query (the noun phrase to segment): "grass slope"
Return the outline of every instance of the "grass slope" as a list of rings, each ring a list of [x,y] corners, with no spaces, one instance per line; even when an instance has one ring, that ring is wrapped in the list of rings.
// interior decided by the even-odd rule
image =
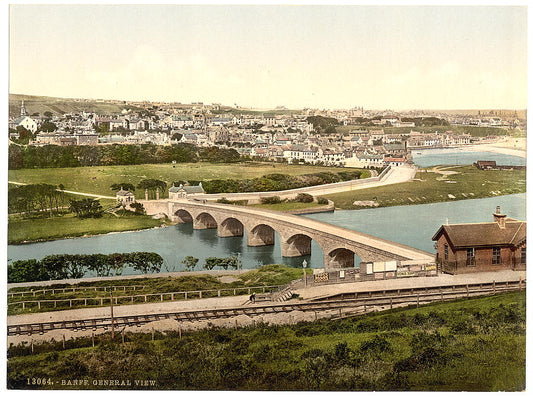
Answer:
[[[526,192],[526,172],[522,170],[500,170],[482,171],[473,166],[451,166],[449,167],[438,167],[443,171],[451,171],[457,173],[448,175],[443,175],[430,170],[418,172],[414,181],[392,185],[327,195],[325,197],[335,202],[335,207],[343,209],[354,209],[363,208],[353,205],[353,201],[377,201],[380,206],[390,206],[418,204],[479,198]]]
[[[8,389],[143,389],[132,381],[130,386],[100,386],[92,380],[106,379],[121,380],[148,379],[153,381],[150,389],[225,390],[254,390],[451,391],[519,391],[525,389],[525,298],[525,291],[450,302],[435,303],[418,308],[404,308],[335,321],[328,320],[280,326],[257,325],[236,329],[211,328],[185,334],[181,339],[175,331],[155,335],[126,333],[123,344],[120,337],[111,342],[108,334],[100,336],[94,348],[90,338],[67,341],[67,350],[63,350],[60,342],[36,344],[33,356],[28,345],[9,346],[8,351],[7,376]],[[70,386],[61,382],[70,379],[87,380],[87,386]],[[46,379],[45,385],[31,384],[33,378]]]
[[[127,182],[137,185],[143,179],[156,179],[165,181],[169,186],[173,182],[185,180],[226,179],[226,178],[241,179],[260,177],[267,174],[277,173],[291,175],[299,175],[323,172],[341,172],[345,169],[326,167],[263,163],[214,164],[208,163],[184,163],[180,164],[155,164],[120,166],[79,167],[73,168],[52,168],[10,170],[8,176],[10,181],[26,183],[46,183],[56,185],[63,184],[66,190],[105,195],[115,195],[110,188],[111,184]],[[368,177],[370,173],[364,172],[362,178]]]

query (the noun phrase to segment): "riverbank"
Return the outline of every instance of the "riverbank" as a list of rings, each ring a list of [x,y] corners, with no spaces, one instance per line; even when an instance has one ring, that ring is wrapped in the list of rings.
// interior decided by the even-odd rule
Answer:
[[[65,239],[86,237],[114,233],[136,231],[157,228],[164,225],[164,221],[147,216],[137,215],[118,217],[108,214],[104,214],[102,218],[80,219],[71,214],[60,217],[8,220],[8,244],[16,245]]]
[[[471,165],[465,166],[432,167],[432,169],[420,170],[412,181],[403,183],[323,196],[334,202],[337,209],[351,210],[372,207],[384,207],[423,204],[490,197],[522,193],[526,192],[526,170],[500,170],[482,171]],[[360,204],[365,202],[370,204],[366,206]]]

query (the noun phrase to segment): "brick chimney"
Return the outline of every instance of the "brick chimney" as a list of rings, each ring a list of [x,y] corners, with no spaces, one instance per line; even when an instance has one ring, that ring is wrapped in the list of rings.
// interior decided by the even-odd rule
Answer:
[[[496,211],[493,215],[494,222],[496,222],[501,229],[505,228],[506,216],[505,214],[501,214],[500,211],[500,206],[496,206]]]

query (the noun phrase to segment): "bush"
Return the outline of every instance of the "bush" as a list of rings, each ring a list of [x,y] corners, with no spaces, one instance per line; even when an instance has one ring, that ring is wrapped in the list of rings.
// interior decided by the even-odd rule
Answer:
[[[306,203],[310,203],[314,201],[314,197],[312,195],[305,193],[299,193],[296,198],[295,200],[298,202]]]
[[[281,203],[281,198],[278,196],[272,196],[270,197],[262,197],[261,199],[261,203],[264,204],[276,204]]]
[[[328,205],[329,204],[329,200],[323,197],[318,197],[317,200],[318,204],[324,205]]]

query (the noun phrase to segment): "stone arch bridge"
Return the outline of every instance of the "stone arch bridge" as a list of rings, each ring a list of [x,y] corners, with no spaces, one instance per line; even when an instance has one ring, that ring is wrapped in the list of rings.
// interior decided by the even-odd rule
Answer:
[[[272,211],[232,205],[186,200],[141,200],[148,215],[165,214],[176,223],[192,223],[194,229],[209,229],[216,228],[219,237],[243,236],[246,230],[248,246],[274,245],[276,232],[279,236],[281,243],[281,254],[285,257],[293,257],[311,254],[311,241],[314,240],[321,248],[323,252],[325,269],[354,267],[354,255],[358,255],[365,262],[397,260],[399,261],[414,260],[422,263],[434,261],[434,256],[427,252],[366,234],[337,226],[303,217]]]

